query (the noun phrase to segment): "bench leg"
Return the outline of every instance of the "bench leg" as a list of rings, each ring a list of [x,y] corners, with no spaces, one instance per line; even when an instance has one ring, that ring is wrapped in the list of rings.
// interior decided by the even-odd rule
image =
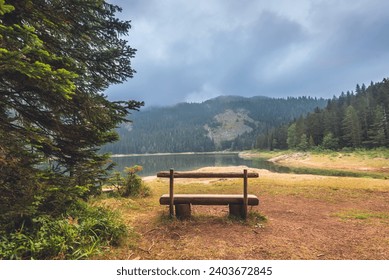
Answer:
[[[232,216],[243,218],[244,218],[244,206],[241,204],[229,204],[229,215]]]
[[[191,217],[191,205],[189,204],[177,204],[175,205],[176,217],[179,219],[187,219]]]

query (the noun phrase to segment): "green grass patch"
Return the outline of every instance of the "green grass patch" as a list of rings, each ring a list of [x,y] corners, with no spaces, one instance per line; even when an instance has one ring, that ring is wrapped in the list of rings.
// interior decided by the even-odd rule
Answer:
[[[345,220],[360,220],[377,219],[381,219],[385,220],[389,219],[389,213],[383,212],[375,212],[363,210],[352,209],[350,210],[344,211],[334,214],[338,217]]]
[[[325,176],[347,177],[368,178],[383,179],[387,179],[389,178],[389,174],[385,174],[376,172],[352,171],[349,171],[337,169],[312,168],[306,167],[289,167],[290,171],[289,170],[290,173],[299,174],[307,174]]]

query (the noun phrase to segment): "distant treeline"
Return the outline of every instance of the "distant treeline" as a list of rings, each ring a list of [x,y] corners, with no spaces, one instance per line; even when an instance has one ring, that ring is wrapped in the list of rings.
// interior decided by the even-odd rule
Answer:
[[[385,78],[382,82],[372,83],[367,88],[364,84],[356,86],[355,93],[354,91],[343,93],[338,97],[334,97],[330,100],[325,108],[321,109],[317,108],[312,112],[305,116],[300,117],[296,119],[291,123],[270,129],[265,133],[258,135],[256,143],[256,148],[263,149],[298,149],[305,150],[310,148],[321,147],[325,149],[360,148],[389,147],[389,80]]]
[[[288,98],[270,98],[260,96],[249,98],[234,96],[221,96],[201,103],[181,103],[170,107],[152,108],[136,112],[130,117],[133,121],[132,126],[124,125],[117,129],[120,137],[119,141],[103,147],[102,151],[115,154],[136,153],[179,152],[204,152],[220,150],[239,150],[255,148],[257,136],[273,129],[311,111],[318,107],[322,108],[327,104],[327,100],[308,97]],[[237,111],[244,110],[250,119],[243,123],[253,129],[249,132],[244,133],[231,140],[216,144],[209,136],[205,124],[213,128],[222,126],[215,120],[215,116],[227,110]]]

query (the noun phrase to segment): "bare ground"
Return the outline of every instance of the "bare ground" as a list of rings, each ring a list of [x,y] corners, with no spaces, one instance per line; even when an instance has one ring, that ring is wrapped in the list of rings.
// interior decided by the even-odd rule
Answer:
[[[349,193],[330,188],[324,188],[316,195],[308,195],[287,191],[274,192],[276,186],[269,182],[276,177],[285,180],[294,180],[298,183],[311,180],[325,183],[329,177],[309,175],[278,174],[260,170],[261,179],[250,180],[250,190],[260,198],[260,205],[251,209],[251,213],[259,213],[268,219],[264,222],[258,219],[259,215],[254,215],[246,222],[226,218],[228,207],[220,206],[193,206],[193,219],[185,221],[169,220],[167,216],[168,211],[166,207],[155,204],[132,219],[131,224],[139,235],[138,244],[134,247],[121,247],[105,253],[103,258],[114,259],[360,259],[389,259],[389,181],[370,179],[362,182],[373,185],[367,189],[358,188]],[[200,171],[226,171],[226,169],[207,168]],[[211,184],[214,182],[201,180],[200,184]],[[152,199],[157,201],[159,197],[157,193]],[[186,179],[182,184],[188,184],[192,182]],[[243,167],[230,167],[232,171]],[[148,178],[149,183],[156,178]],[[330,179],[336,181],[336,176]]]

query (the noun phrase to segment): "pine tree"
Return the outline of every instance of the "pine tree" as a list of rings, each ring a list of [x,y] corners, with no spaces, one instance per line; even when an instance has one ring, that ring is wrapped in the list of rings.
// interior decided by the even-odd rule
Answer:
[[[288,148],[290,149],[294,149],[296,148],[298,144],[298,140],[299,140],[297,137],[296,124],[294,123],[289,126],[287,135],[287,140]]]
[[[330,132],[324,136],[322,144],[323,148],[327,149],[334,150],[338,149],[338,139],[334,137],[334,135]]]
[[[369,130],[368,131],[369,140],[366,142],[370,145],[374,147],[379,147],[384,146],[388,144],[388,140],[386,135],[385,122],[385,117],[384,110],[382,106],[377,106],[377,107],[374,114],[373,122]]]
[[[303,133],[300,138],[298,146],[299,151],[300,150],[305,151],[309,148],[309,144],[307,139],[307,135],[304,133]]]
[[[119,102],[109,102],[103,92],[111,84],[120,83],[133,76],[134,71],[129,64],[136,51],[118,36],[126,34],[130,28],[130,22],[118,20],[115,15],[121,8],[102,1],[82,0],[49,1],[41,0],[7,0],[0,0],[0,193],[0,224],[11,221],[16,221],[41,212],[56,215],[64,211],[77,198],[87,196],[105,176],[107,156],[98,153],[99,146],[117,140],[117,135],[113,130],[120,122],[125,121],[130,110],[137,110],[143,103],[135,101]]]
[[[342,123],[343,127],[344,134],[343,135],[343,139],[346,143],[346,146],[357,147],[361,146],[361,132],[360,125],[357,113],[353,106],[349,105],[346,110],[345,115],[345,116]]]

